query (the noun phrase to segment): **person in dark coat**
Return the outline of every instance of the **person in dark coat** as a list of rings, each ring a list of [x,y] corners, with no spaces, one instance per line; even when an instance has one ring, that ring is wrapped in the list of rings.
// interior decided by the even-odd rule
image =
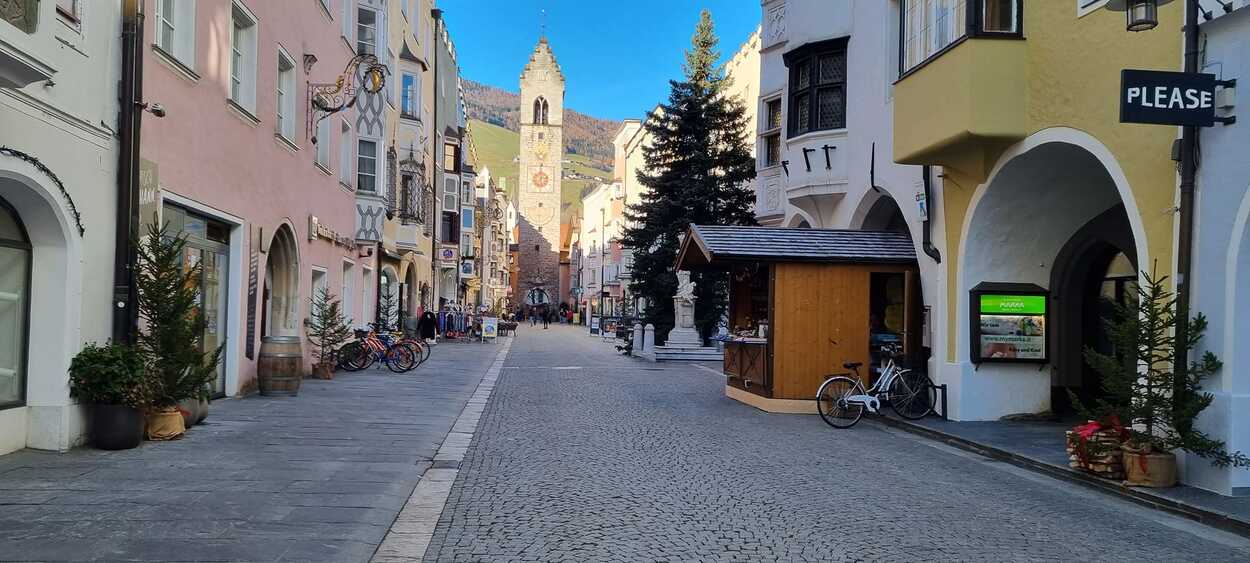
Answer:
[[[435,339],[437,330],[437,317],[433,312],[426,310],[420,317],[418,323],[418,331],[422,340],[431,340]]]

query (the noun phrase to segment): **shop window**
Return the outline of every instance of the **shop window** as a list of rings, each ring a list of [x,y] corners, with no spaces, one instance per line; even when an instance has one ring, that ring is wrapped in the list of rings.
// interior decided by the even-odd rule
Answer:
[[[790,72],[789,117],[788,136],[795,137],[809,132],[844,128],[846,117],[846,38],[805,45],[783,56]]]
[[[29,306],[29,289],[32,249],[24,228],[16,211],[0,198],[0,409],[23,405],[25,400]]]

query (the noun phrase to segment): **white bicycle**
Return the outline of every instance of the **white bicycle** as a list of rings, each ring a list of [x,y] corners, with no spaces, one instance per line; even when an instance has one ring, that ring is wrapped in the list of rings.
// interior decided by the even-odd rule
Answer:
[[[882,353],[888,360],[879,378],[871,387],[865,388],[859,373],[860,362],[847,362],[842,365],[854,373],[832,374],[818,389],[816,400],[819,414],[825,422],[836,428],[844,429],[854,426],[862,417],[865,409],[872,413],[880,412],[883,398],[898,415],[908,420],[917,420],[929,415],[933,410],[936,399],[936,388],[926,374],[900,367],[894,360],[900,349],[895,345],[887,345],[880,348]]]

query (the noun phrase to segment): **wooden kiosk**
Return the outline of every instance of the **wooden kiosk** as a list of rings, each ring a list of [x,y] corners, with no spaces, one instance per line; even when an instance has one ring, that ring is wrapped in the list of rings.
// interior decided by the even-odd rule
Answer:
[[[691,225],[678,254],[678,270],[720,270],[729,272],[729,339],[725,342],[724,367],[727,396],[769,412],[815,413],[815,393],[828,374],[844,372],[843,362],[863,362],[860,373],[866,379],[874,369],[881,344],[902,343],[907,358],[922,359],[921,336],[923,305],[914,246],[907,232],[900,232]]]

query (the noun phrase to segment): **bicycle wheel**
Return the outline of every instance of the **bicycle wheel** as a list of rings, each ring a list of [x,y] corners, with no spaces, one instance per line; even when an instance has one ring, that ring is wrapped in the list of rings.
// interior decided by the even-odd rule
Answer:
[[[367,353],[365,348],[359,340],[345,344],[339,351],[339,358],[338,365],[343,369],[350,372],[360,371],[361,358],[362,354]]]
[[[374,350],[374,349],[368,342],[362,342],[359,351],[353,360],[353,365],[357,371],[368,369],[380,358],[381,354]]]
[[[892,409],[901,417],[911,420],[917,420],[928,416],[933,410],[936,400],[936,388],[928,377],[923,373],[910,370],[902,370],[892,382],[887,392],[887,396]]]
[[[864,404],[856,402],[851,402],[846,398],[859,393],[857,382],[849,377],[837,376],[828,379],[819,387],[816,400],[819,414],[826,423],[836,428],[845,429],[853,426],[863,417]]]
[[[401,373],[409,371],[417,365],[416,354],[412,347],[405,344],[398,344],[389,348],[386,353],[386,359],[385,364],[392,372]]]
[[[413,349],[415,353],[416,365],[419,367],[428,357],[427,345],[420,341],[416,340],[406,340],[401,343]]]

